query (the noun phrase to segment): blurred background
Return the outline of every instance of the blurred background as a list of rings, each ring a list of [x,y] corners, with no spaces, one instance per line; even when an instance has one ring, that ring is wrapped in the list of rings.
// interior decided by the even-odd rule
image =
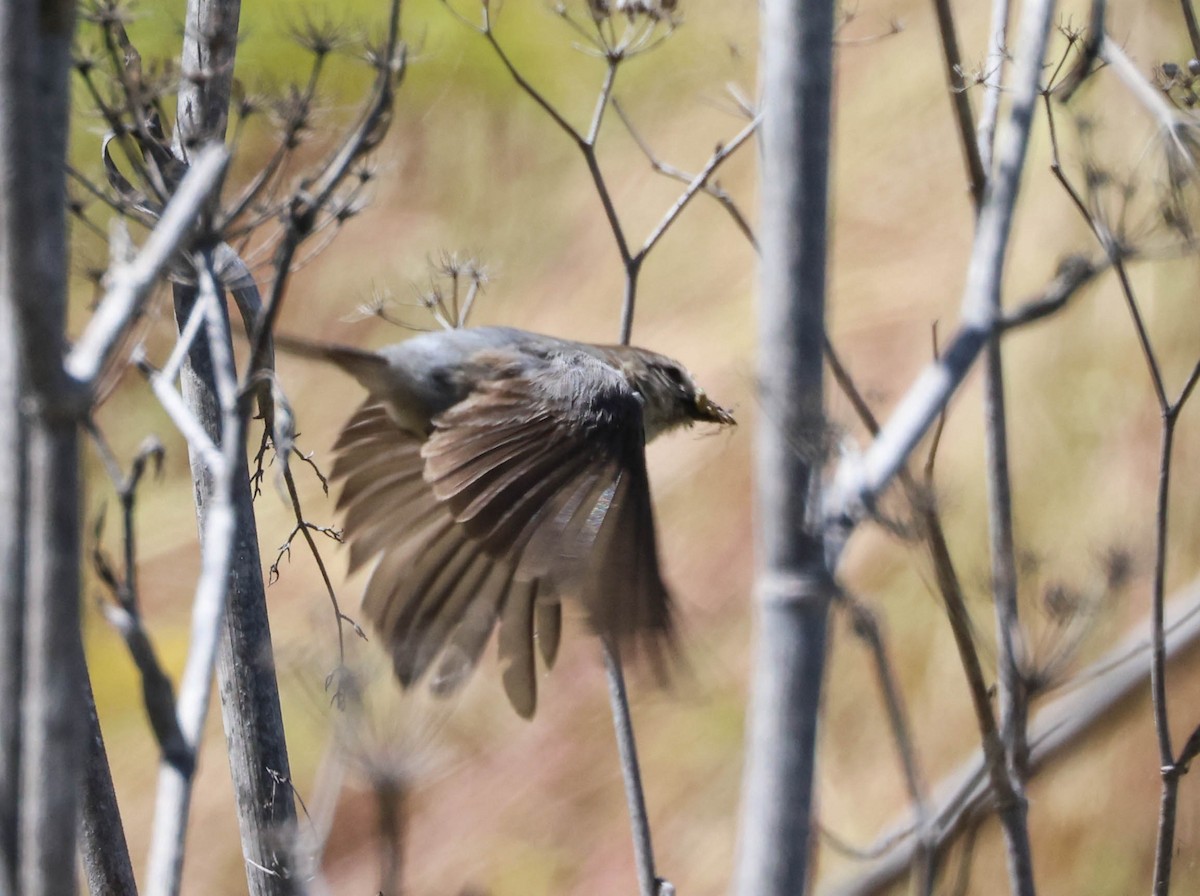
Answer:
[[[598,646],[572,618],[558,666],[544,681],[537,718],[524,723],[507,706],[492,650],[464,694],[449,703],[395,692],[368,644],[350,637],[350,661],[369,684],[363,708],[339,713],[324,686],[338,659],[334,618],[314,563],[298,544],[268,592],[294,784],[318,827],[331,818],[322,871],[332,893],[374,893],[378,886],[376,781],[394,781],[405,793],[404,877],[409,894],[610,894],[634,889],[633,862]],[[435,0],[407,0],[401,24],[411,57],[389,137],[377,156],[370,204],[291,279],[281,331],[373,347],[407,337],[406,331],[355,310],[384,294],[414,326],[435,325],[416,304],[443,252],[477,260],[492,274],[471,318],[597,342],[617,340],[624,277],[611,233],[577,147],[517,88],[484,41]],[[698,196],[649,257],[642,273],[633,341],[684,361],[714,399],[736,411],[734,432],[688,431],[662,439],[649,450],[663,562],[680,610],[684,664],[668,689],[633,672],[634,709],[660,872],[688,896],[727,892],[734,857],[747,685],[753,646],[752,458],[758,408],[755,392],[755,250],[717,203]],[[837,54],[828,332],[869,404],[884,417],[931,355],[931,328],[947,339],[955,326],[974,222],[950,107],[931,3],[914,0],[857,3]],[[1037,651],[1052,655],[1060,629],[1045,599],[1052,593],[1105,593],[1083,607],[1091,631],[1069,669],[1098,656],[1148,612],[1159,421],[1148,374],[1111,275],[1080,294],[1062,314],[1009,336],[1005,344],[1023,607]],[[1030,813],[1037,879],[1044,893],[1126,894],[1149,887],[1160,776],[1147,688],[1030,785]],[[658,158],[693,173],[746,122],[730,95],[755,96],[756,3],[685,0],[679,28],[662,45],[622,66],[614,95]],[[906,700],[925,778],[936,782],[979,744],[952,639],[922,549],[874,526],[861,529],[841,566],[846,588],[878,611]],[[140,488],[137,513],[142,602],[158,651],[173,676],[183,667],[198,554],[185,447],[138,376],[125,376],[99,414],[99,425],[123,459],[152,431],[168,445],[164,476]],[[818,768],[819,819],[838,837],[863,846],[908,803],[868,655],[840,615],[833,627]],[[1058,116],[1063,167],[1080,184],[1091,170],[1100,206],[1150,220],[1163,169],[1153,123],[1103,71]],[[89,604],[86,634],[97,700],[135,865],[146,853],[158,759],[125,646]],[[984,644],[991,627],[979,386],[974,375],[952,406],[937,459],[937,497]],[[383,30],[382,3],[298,4],[277,0],[245,6],[237,77],[247,95],[278,96],[307,75],[310,58],[289,34],[314,23],[352,35]],[[589,121],[604,71],[545,2],[509,0],[498,9],[496,35],[523,72],[576,127]],[[1051,176],[1048,128],[1038,116],[1007,273],[1006,302],[1038,292],[1067,253],[1098,251],[1083,221]],[[245,886],[222,733],[213,713],[193,804],[184,891],[234,894]],[[1177,390],[1200,350],[1196,259],[1187,255],[1140,264],[1134,281],[1169,383]],[[615,114],[608,114],[599,141],[600,163],[629,236],[640,243],[683,189],[654,170]],[[328,471],[330,444],[361,395],[348,377],[281,357],[279,375],[296,413],[300,447]],[[1200,424],[1192,407],[1178,429],[1167,592],[1189,583],[1200,565]],[[1190,56],[1177,2],[1117,0],[1108,25],[1142,70]],[[317,159],[352,120],[372,74],[349,50],[333,59],[302,158]],[[183,3],[136,5],[129,32],[145,58],[177,56]],[[1200,888],[1200,802],[1187,778],[1180,798],[1175,893]],[[257,506],[264,564],[272,563],[294,524],[270,470]],[[1171,667],[1169,688],[1180,740],[1200,721],[1200,667],[1193,656]],[[994,824],[982,826],[968,893],[1003,893],[1003,850]],[[724,165],[717,179],[753,223],[759,186],[751,144]],[[77,90],[72,156],[79,169],[97,172],[103,125]],[[82,230],[76,234],[76,325],[90,309],[89,271],[105,266],[108,249]],[[983,65],[988,3],[957,3],[962,53],[972,69]],[[104,545],[116,551],[115,499],[100,465],[89,455],[89,519],[109,509]],[[231,178],[247,179],[274,146],[266,123],[244,129]],[[294,466],[309,520],[334,525],[333,503],[303,464]],[[353,616],[364,577],[346,578],[344,551],[322,541],[344,610]],[[828,400],[837,440],[864,439],[849,404],[831,383]],[[171,344],[170,301],[161,301],[147,337],[152,357]],[[817,875],[826,880],[853,871],[854,861],[822,842]],[[1125,588],[1099,588],[1114,552],[1131,562]],[[1062,22],[1085,23],[1086,3],[1065,3]],[[1134,229],[1151,248],[1169,240],[1149,226]],[[477,20],[479,8],[466,1],[454,9]]]

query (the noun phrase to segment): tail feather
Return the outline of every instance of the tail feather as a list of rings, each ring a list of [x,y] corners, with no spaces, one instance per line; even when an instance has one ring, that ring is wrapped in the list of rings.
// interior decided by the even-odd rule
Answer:
[[[275,333],[273,337],[275,348],[291,355],[333,364],[366,384],[374,383],[387,366],[387,361],[378,353],[352,347]]]

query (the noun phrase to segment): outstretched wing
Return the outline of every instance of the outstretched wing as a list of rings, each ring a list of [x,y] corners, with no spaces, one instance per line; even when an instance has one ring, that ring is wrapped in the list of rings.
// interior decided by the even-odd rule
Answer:
[[[626,641],[635,637],[658,650],[671,632],[670,601],[660,573],[645,462],[640,400],[618,371],[585,352],[561,352],[548,357],[500,356],[480,360],[494,374],[463,400],[434,419],[432,435],[424,442],[400,429],[377,403],[363,406],[339,438],[333,477],[345,481],[340,499],[353,568],[379,556],[364,597],[364,611],[389,647],[398,679],[407,687],[431,670],[434,691],[450,693],[460,686],[477,662],[496,623],[506,691],[517,712],[530,716],[536,705],[535,644],[549,666],[557,653],[562,598],[579,598],[598,634]]]

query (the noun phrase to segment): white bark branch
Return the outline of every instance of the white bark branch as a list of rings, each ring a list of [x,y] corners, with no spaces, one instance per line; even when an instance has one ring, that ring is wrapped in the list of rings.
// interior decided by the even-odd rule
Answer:
[[[152,290],[158,285],[171,262],[190,237],[199,219],[202,208],[220,187],[229,159],[229,152],[220,144],[211,144],[194,155],[193,164],[166,208],[161,218],[132,262],[111,266],[106,276],[107,290],[82,335],[68,354],[65,364],[68,374],[88,389],[92,387],[142,309]]]

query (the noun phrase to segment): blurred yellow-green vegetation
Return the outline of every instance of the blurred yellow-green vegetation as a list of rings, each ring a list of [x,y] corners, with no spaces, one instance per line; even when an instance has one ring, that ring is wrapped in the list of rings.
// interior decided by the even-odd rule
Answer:
[[[295,788],[311,807],[336,780],[330,750],[347,764],[322,870],[333,894],[370,893],[376,889],[375,806],[362,767],[402,769],[412,784],[404,873],[411,894],[608,894],[633,891],[632,859],[597,647],[576,624],[530,724],[508,710],[490,656],[463,696],[450,704],[383,693],[358,727],[332,709],[323,681],[338,659],[333,618],[312,558],[298,544],[268,594]],[[355,309],[381,291],[411,302],[429,278],[429,259],[449,251],[480,259],[494,274],[472,322],[501,323],[592,341],[616,340],[623,278],[613,239],[577,149],[513,83],[484,42],[433,0],[408,0],[401,25],[411,58],[367,208],[292,277],[280,328],[291,333],[375,346],[407,335],[378,320],[351,322]],[[734,407],[741,425],[734,433],[679,433],[651,446],[651,472],[666,572],[680,607],[686,668],[666,691],[634,675],[635,711],[660,871],[688,896],[726,892],[733,863],[752,629],[752,457],[758,407],[755,395],[755,252],[717,203],[699,196],[649,257],[641,277],[634,341],[683,360],[717,401]],[[901,0],[859,5],[837,54],[829,332],[870,403],[885,415],[930,355],[931,325],[945,338],[954,328],[972,234],[972,211],[949,109],[931,3]],[[1147,612],[1159,422],[1150,383],[1118,291],[1104,278],[1059,315],[1006,340],[1011,447],[1026,617],[1038,633],[1049,625],[1037,598],[1056,582],[1084,592],[1103,576],[1103,557],[1116,549],[1133,557],[1132,583],[1101,608],[1081,659],[1094,657]],[[1030,785],[1031,823],[1041,892],[1116,896],[1149,888],[1159,776],[1148,698],[1139,698]],[[743,125],[725,86],[755,95],[756,4],[686,0],[683,26],[659,48],[622,66],[614,94],[660,158],[692,172]],[[857,534],[843,562],[844,583],[883,619],[928,780],[949,772],[979,743],[957,659],[921,550],[872,527]],[[137,376],[128,375],[101,411],[98,423],[123,458],[152,430],[169,446],[164,478],[143,483],[137,505],[141,597],[158,652],[174,676],[184,665],[197,554],[186,449]],[[845,839],[864,844],[906,804],[905,790],[866,653],[841,620],[834,627],[817,774],[820,820]],[[158,758],[140,703],[138,679],[119,638],[89,611],[88,646],[95,689],[135,866],[146,853]],[[938,500],[984,642],[991,623],[979,389],[976,375],[953,404],[938,458]],[[509,0],[499,8],[497,35],[523,73],[580,127],[589,119],[603,70],[542,1]],[[306,77],[310,59],[288,34],[306,21],[380,32],[382,2],[246,4],[236,76],[246,93],[278,94]],[[1007,271],[1007,302],[1038,291],[1067,252],[1096,251],[1086,227],[1050,175],[1048,130],[1039,116]],[[238,893],[246,886],[216,706],[195,794],[184,881],[187,893]],[[1175,390],[1200,350],[1195,258],[1140,265],[1134,283]],[[1103,71],[1072,105],[1092,118],[1090,150],[1149,190],[1160,175],[1152,124]],[[601,131],[600,162],[631,239],[641,241],[682,189],[653,170],[613,113]],[[296,410],[300,448],[327,466],[331,442],[359,396],[348,378],[282,358],[279,377]],[[1178,430],[1167,588],[1185,585],[1200,567],[1199,415],[1190,408]],[[1111,26],[1142,69],[1189,55],[1177,2],[1110,3]],[[352,119],[371,74],[359,60],[334,60],[304,156],[317,159]],[[176,55],[184,4],[141,3],[129,31],[145,58]],[[1200,888],[1200,802],[1186,777],[1180,802],[1175,893]],[[270,472],[257,506],[264,564],[269,566],[293,525]],[[1195,659],[1173,666],[1169,683],[1178,741],[1200,721]],[[1002,847],[992,824],[980,835],[970,894],[1004,893]],[[750,146],[722,167],[718,180],[752,218],[759,190]],[[102,124],[77,90],[73,161],[96,172]],[[964,57],[974,66],[982,59],[988,4],[957,3]],[[250,127],[238,148],[232,179],[246,178],[272,149],[270,128]],[[77,234],[77,326],[92,294],[84,273],[105,262],[105,247]],[[107,547],[116,550],[115,502],[101,468],[89,454],[89,516],[108,504]],[[308,517],[332,524],[334,507],[304,465],[295,465]],[[323,542],[345,609],[353,615],[362,578],[346,580],[342,551]],[[1059,112],[1068,174],[1090,161],[1067,112]],[[830,408],[846,438],[862,438],[847,401],[830,388]],[[162,301],[148,339],[152,354],[169,346],[170,306]],[[854,862],[822,846],[819,875],[844,874]],[[371,646],[353,642],[354,662],[368,662]],[[870,42],[895,18],[902,32]],[[1086,3],[1061,9],[1083,23]]]

